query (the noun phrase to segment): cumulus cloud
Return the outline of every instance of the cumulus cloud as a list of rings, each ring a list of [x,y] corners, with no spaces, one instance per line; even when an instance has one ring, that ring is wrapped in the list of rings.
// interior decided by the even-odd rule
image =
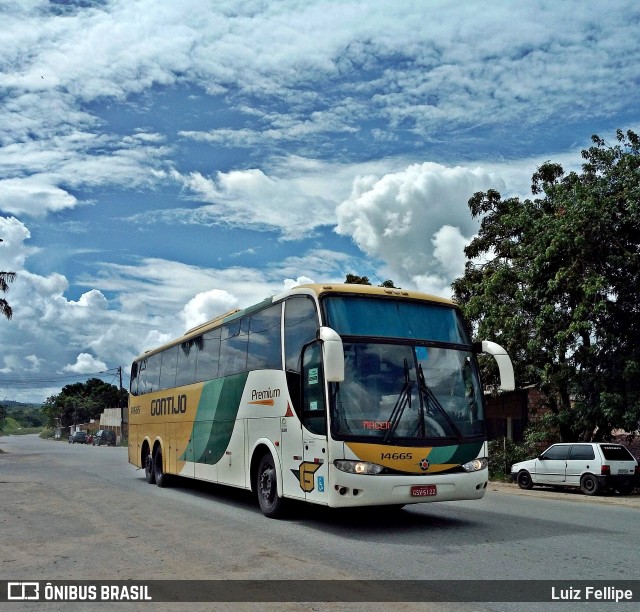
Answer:
[[[62,368],[63,373],[64,372],[79,374],[85,374],[98,373],[107,369],[107,365],[103,362],[97,359],[93,355],[86,353],[80,353],[77,357],[75,364],[69,364]]]
[[[412,164],[401,172],[387,174],[381,178],[366,175],[354,181],[352,193],[337,209],[337,233],[351,237],[365,253],[387,264],[390,276],[401,283],[411,283],[424,290],[448,294],[448,285],[464,268],[463,247],[477,231],[477,224],[471,217],[466,203],[474,192],[504,186],[499,177],[479,168],[449,167],[434,163]]]
[[[214,289],[209,291],[197,294],[186,304],[181,314],[182,318],[184,319],[186,328],[193,328],[217,316],[237,307],[237,298],[233,296],[224,290]]]

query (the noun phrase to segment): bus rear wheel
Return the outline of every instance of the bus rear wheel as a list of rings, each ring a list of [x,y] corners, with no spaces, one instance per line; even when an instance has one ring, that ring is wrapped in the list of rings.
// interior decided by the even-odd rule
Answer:
[[[151,453],[148,453],[145,458],[144,462],[145,476],[146,482],[150,484],[155,484],[155,475],[153,463],[153,457]]]
[[[154,473],[155,481],[158,486],[162,488],[167,486],[167,476],[163,470],[162,455],[162,451],[159,445],[154,454],[153,465],[153,469]]]
[[[284,507],[284,500],[278,496],[277,483],[277,477],[275,463],[271,454],[267,452],[260,461],[256,476],[255,489],[257,493],[260,508],[264,515],[270,518],[277,518],[283,515]]]

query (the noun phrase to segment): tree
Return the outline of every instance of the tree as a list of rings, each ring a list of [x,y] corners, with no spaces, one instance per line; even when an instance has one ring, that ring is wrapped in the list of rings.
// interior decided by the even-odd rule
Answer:
[[[51,427],[54,423],[56,418],[61,418],[61,425],[66,426],[78,423],[84,423],[91,419],[99,418],[100,414],[107,408],[113,408],[127,402],[127,392],[96,378],[92,378],[85,383],[76,383],[64,386],[59,394],[48,397],[42,408],[42,412]]]
[[[454,294],[478,337],[497,339],[512,355],[519,385],[533,384],[540,390],[563,440],[594,439],[609,435],[612,428],[622,427],[635,432],[640,414],[640,217],[640,140],[635,133],[617,131],[617,144],[610,146],[599,136],[592,136],[593,146],[583,152],[582,173],[565,173],[560,165],[546,161],[532,176],[532,192],[536,199],[503,198],[496,190],[477,193],[468,201],[472,216],[482,219],[479,234],[465,250],[467,261],[464,275],[453,283]]]
[[[9,283],[13,282],[16,277],[16,273],[12,272],[0,272],[0,291],[5,294],[9,289]],[[11,307],[7,301],[3,298],[0,298],[0,314],[4,315],[7,319],[11,319],[13,312]],[[0,242],[4,242],[1,238]]]
[[[351,274],[346,274],[345,284],[354,284],[371,285],[370,279],[366,276],[359,276]],[[388,288],[397,288],[392,280],[386,280],[377,286]]]

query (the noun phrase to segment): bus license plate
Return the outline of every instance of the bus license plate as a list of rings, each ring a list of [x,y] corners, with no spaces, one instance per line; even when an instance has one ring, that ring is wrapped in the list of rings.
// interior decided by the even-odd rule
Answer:
[[[411,487],[411,496],[416,497],[420,497],[433,496],[437,495],[437,489],[436,485],[419,485]]]

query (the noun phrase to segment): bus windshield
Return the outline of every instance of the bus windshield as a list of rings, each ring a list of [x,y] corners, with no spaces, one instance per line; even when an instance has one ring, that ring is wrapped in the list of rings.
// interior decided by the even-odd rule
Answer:
[[[436,444],[483,436],[485,432],[482,393],[477,369],[468,336],[454,308],[438,305],[387,300],[365,300],[340,297],[325,300],[328,324],[344,336],[345,380],[333,386],[331,401],[331,431],[334,436],[341,439],[364,438],[375,442],[412,445],[429,440]]]

